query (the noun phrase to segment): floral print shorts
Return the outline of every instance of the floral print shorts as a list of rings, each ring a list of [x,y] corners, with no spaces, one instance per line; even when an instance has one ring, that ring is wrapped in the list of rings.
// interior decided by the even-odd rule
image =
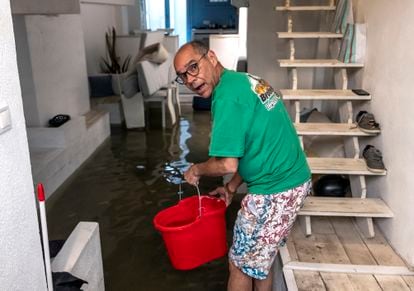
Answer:
[[[309,180],[303,184],[287,191],[268,195],[252,194],[247,194],[241,202],[241,208],[238,213],[234,228],[233,244],[229,252],[229,260],[244,273],[253,278],[262,280],[266,278],[276,256],[278,251],[278,247],[283,245],[296,218],[298,212],[311,189],[311,181]]]

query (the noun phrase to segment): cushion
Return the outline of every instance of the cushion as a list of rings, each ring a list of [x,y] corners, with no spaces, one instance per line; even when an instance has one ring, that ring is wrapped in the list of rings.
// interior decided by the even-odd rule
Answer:
[[[122,89],[123,93],[126,98],[130,98],[134,96],[135,94],[139,92],[138,79],[137,73],[135,71],[135,73],[127,75],[124,79],[122,83]]]
[[[114,93],[112,89],[111,75],[107,74],[103,74],[105,75],[100,75],[88,76],[90,95],[90,97],[102,97],[114,95]]]
[[[121,93],[119,89],[119,86],[121,86],[122,93],[126,98],[130,98],[134,96],[135,94],[139,92],[138,80],[136,71],[131,71],[133,72],[129,72],[112,76],[112,84],[114,91],[115,94],[120,95]]]
[[[160,43],[156,43],[146,47],[141,50],[139,54],[138,61],[147,60],[154,63],[159,64],[163,63],[164,62],[168,59],[168,52],[164,46]]]
[[[140,61],[137,65],[138,79],[139,86],[145,98],[152,95],[162,88],[167,86],[171,80],[172,60],[172,55],[167,53],[167,60],[161,64],[154,63],[147,60]]]
[[[142,32],[140,47],[141,49],[148,46],[156,43],[160,43],[163,41],[164,37],[165,36],[163,31],[148,31],[143,33]]]

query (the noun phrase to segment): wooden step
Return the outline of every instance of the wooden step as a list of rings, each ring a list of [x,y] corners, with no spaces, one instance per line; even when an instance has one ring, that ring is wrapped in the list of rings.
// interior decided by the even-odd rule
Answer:
[[[381,199],[373,198],[368,198],[364,199],[358,198],[334,197],[322,197],[308,196],[303,207],[300,211],[298,215],[313,216],[329,216],[352,217],[393,217],[393,213]]]
[[[298,59],[294,60],[286,59],[280,59],[279,62],[281,67],[293,67],[308,68],[321,67],[344,68],[362,68],[364,65],[360,63],[344,63],[338,60],[334,59]]]
[[[364,159],[340,158],[321,158],[307,157],[308,163],[311,169],[312,174],[334,174],[357,175],[386,175],[386,170],[379,172],[374,172],[370,171],[367,167]]]
[[[342,136],[374,136],[380,133],[380,130],[376,130],[375,132],[369,133],[363,131],[358,128],[357,124],[339,123],[294,123],[295,127],[298,134],[303,136],[308,135],[306,136],[313,135],[311,136],[318,135],[326,135],[333,136],[331,135]]]
[[[298,38],[302,39],[305,38],[333,38],[337,39],[343,37],[343,35],[339,33],[325,32],[277,32],[278,37],[281,38],[293,39]]]
[[[371,95],[364,96],[355,94],[352,90],[325,90],[327,89],[319,90],[292,90],[286,89],[288,90],[280,90],[283,96],[283,100],[330,100],[351,101],[356,100],[367,101],[371,100]]]
[[[276,12],[277,11],[332,11],[336,10],[336,6],[328,6],[330,5],[323,6],[319,6],[314,5],[310,6],[277,6],[274,8]]]

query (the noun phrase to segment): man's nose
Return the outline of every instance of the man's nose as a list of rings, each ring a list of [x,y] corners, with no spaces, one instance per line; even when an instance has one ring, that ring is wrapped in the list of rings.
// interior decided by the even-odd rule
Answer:
[[[187,84],[190,85],[191,85],[191,84],[196,78],[196,77],[191,75],[187,73],[186,76],[187,80]]]

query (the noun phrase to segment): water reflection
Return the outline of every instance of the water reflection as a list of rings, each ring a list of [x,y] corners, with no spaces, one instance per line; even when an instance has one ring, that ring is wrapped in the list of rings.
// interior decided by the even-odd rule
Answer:
[[[50,239],[65,239],[79,221],[95,221],[99,223],[106,290],[138,291],[177,290],[218,291],[226,289],[227,271],[227,259],[223,258],[202,266],[194,270],[185,272],[174,270],[170,263],[160,234],[154,229],[152,220],[158,212],[177,203],[177,193],[179,186],[167,182],[163,176],[163,169],[166,162],[183,172],[189,166],[189,162],[199,162],[207,159],[210,127],[210,114],[205,112],[195,113],[187,111],[177,127],[171,130],[151,129],[144,132],[117,130],[112,130],[111,138],[88,160],[78,172],[47,201],[48,226]],[[221,178],[204,178],[200,179],[200,190],[205,193],[221,183]],[[195,187],[183,183],[182,189],[186,196],[196,195]],[[235,217],[236,208],[228,208],[228,216]],[[231,222],[228,228],[229,242],[231,240]],[[232,222],[234,218],[226,220]]]

